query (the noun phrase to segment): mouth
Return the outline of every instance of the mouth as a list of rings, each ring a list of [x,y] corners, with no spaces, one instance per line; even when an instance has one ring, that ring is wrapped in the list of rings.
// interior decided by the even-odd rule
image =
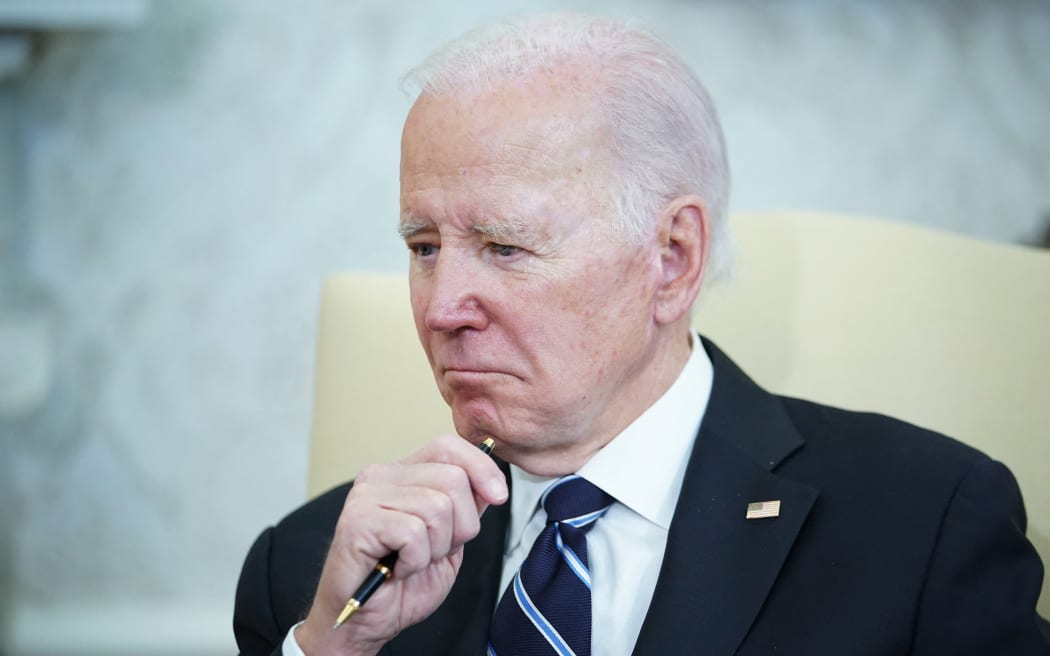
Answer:
[[[492,382],[495,380],[512,378],[517,379],[518,377],[508,372],[500,370],[468,367],[446,367],[442,369],[442,375],[443,379],[451,383],[462,383],[466,384],[473,383]]]
[[[445,375],[456,375],[460,374],[469,375],[511,375],[503,371],[492,369],[465,367],[444,367],[442,373]]]

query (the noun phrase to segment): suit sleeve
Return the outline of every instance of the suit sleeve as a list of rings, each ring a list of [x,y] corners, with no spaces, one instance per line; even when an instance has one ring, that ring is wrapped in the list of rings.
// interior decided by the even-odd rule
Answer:
[[[236,593],[233,625],[240,656],[282,656],[281,645],[285,637],[279,627],[274,612],[271,597],[270,564],[273,531],[272,527],[266,529],[255,541],[246,558],[239,580]]]
[[[985,459],[976,463],[961,481],[945,512],[929,566],[918,613],[913,653],[917,655],[951,654],[956,655],[999,654],[1050,656],[1050,645],[1042,629],[1044,624],[1035,611],[1044,572],[1038,554],[1025,536],[1026,519],[1020,492],[1012,475],[1003,464]]]

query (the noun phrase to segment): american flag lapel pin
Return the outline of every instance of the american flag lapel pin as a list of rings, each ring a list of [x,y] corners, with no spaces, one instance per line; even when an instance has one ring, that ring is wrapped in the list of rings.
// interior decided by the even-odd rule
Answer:
[[[749,520],[753,519],[772,518],[778,517],[780,512],[781,499],[768,501],[754,502],[748,504],[745,518]]]

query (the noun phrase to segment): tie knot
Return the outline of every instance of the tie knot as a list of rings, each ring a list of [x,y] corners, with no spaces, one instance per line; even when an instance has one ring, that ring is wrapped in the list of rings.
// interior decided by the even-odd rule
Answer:
[[[548,524],[555,522],[566,523],[575,527],[586,529],[603,514],[614,501],[612,497],[590,482],[576,475],[571,475],[562,478],[551,484],[541,497],[541,503],[546,511]]]

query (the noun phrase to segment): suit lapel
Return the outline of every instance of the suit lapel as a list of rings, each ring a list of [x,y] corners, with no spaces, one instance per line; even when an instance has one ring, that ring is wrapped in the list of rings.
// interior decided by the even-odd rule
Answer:
[[[723,354],[707,340],[703,341],[715,371],[711,396],[693,451],[671,525],[661,572],[634,653],[639,654],[698,651],[715,656],[734,654],[758,614],[818,494],[815,489],[777,476],[774,471],[781,462],[804,445],[778,399],[757,387]],[[748,502],[779,500],[782,508],[777,518],[747,520],[745,516]]]

